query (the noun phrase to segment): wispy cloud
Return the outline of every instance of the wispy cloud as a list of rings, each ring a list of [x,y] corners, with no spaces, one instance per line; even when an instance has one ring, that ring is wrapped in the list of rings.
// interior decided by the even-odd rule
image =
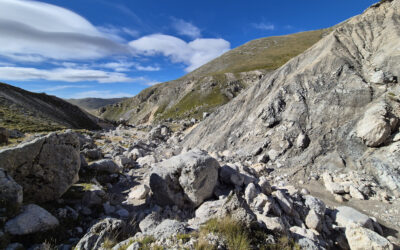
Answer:
[[[54,86],[41,89],[35,90],[35,92],[49,92],[62,90],[69,89],[82,89],[92,87],[89,85],[56,85],[58,86]]]
[[[270,31],[275,30],[275,25],[274,25],[270,23],[267,23],[261,22],[259,23],[252,23],[252,25],[254,28],[266,31]]]
[[[146,36],[131,42],[129,44],[137,54],[152,56],[160,54],[171,58],[172,62],[177,63],[183,63],[187,65],[186,71],[189,72],[219,56],[230,49],[230,43],[223,39],[196,39],[188,43],[183,40],[176,37],[162,34],[154,34],[152,35]]]
[[[173,22],[172,24],[173,28],[177,31],[179,35],[182,35],[187,36],[193,39],[201,37],[201,33],[200,29],[191,23],[183,20],[182,19],[172,18]]]
[[[139,36],[140,32],[136,30],[131,29],[126,27],[117,27],[113,25],[108,25],[106,26],[98,26],[97,29],[102,33],[111,39],[117,42],[124,42],[127,40],[123,37],[128,35],[131,38],[135,38]]]
[[[140,71],[159,71],[160,69],[160,67],[156,66],[144,66],[138,63],[134,62],[120,61],[116,61],[118,62],[110,62],[101,64],[93,65],[96,67],[112,69],[115,71],[120,72],[127,72],[132,70],[133,69]]]
[[[22,67],[0,67],[0,79],[9,80],[29,81],[34,80],[62,81],[67,82],[75,82],[92,81],[102,83],[130,82],[141,81],[146,80],[143,78],[129,78],[126,74],[114,72],[110,72],[98,70],[84,69],[62,68],[48,69],[41,69]]]

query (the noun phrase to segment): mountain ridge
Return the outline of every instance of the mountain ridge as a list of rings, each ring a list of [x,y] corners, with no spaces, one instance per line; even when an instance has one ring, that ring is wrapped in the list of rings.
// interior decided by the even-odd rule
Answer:
[[[91,118],[79,108],[57,97],[47,95],[43,93],[34,93],[4,83],[0,83],[0,103],[1,115],[0,126],[12,129],[18,129],[25,132],[38,131],[48,131],[57,130],[65,128],[86,129],[99,129],[94,117]]]
[[[307,49],[317,41],[330,32],[331,28],[319,30],[297,33],[283,36],[262,38],[251,41],[228,52],[179,79],[155,85],[142,91],[136,96],[120,103],[108,106],[101,112],[100,117],[112,120],[126,120],[132,123],[150,123],[168,119],[188,119],[192,118],[201,119],[204,112],[212,112],[218,107],[228,102],[244,89],[248,87],[283,64],[288,60]]]

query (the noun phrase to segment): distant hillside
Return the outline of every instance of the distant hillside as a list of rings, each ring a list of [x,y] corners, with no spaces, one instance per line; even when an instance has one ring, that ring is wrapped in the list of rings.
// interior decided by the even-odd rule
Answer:
[[[85,98],[81,99],[66,99],[68,102],[88,111],[89,112],[95,115],[95,111],[102,107],[120,102],[121,102],[128,98],[112,98],[108,99],[98,98]]]
[[[174,119],[201,118],[203,112],[212,112],[218,107],[228,102],[243,90],[257,82],[264,76],[268,75],[294,57],[303,52],[329,33],[331,29],[323,29],[283,36],[262,38],[247,43],[226,53],[179,79],[156,85],[144,90],[136,96],[119,103],[107,106],[101,113],[101,117],[112,120],[124,119],[132,123],[145,123],[172,118]]]
[[[83,129],[99,129],[97,123],[78,107],[67,102],[57,97],[44,94],[33,93],[28,91],[2,83],[0,83],[0,127],[5,127],[11,129],[18,129],[25,132],[50,131],[66,128]]]

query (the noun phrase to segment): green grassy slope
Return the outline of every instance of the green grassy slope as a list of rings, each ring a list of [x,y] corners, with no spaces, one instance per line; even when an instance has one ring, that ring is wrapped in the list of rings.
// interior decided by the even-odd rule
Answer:
[[[0,83],[0,127],[5,127],[11,129],[17,129],[26,132],[51,131],[65,128],[84,129],[99,129],[99,126],[81,110],[76,106],[69,103],[57,97],[44,94],[33,93],[28,91],[2,83]]]

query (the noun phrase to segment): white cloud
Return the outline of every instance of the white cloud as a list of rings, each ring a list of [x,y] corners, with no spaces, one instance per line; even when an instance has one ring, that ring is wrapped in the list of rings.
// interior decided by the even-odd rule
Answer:
[[[178,33],[178,34],[187,36],[193,39],[201,37],[201,33],[200,29],[192,24],[192,23],[184,21],[185,20],[175,18],[171,18],[173,19],[173,27]]]
[[[58,85],[56,86],[50,87],[37,90],[34,92],[45,92],[50,91],[48,92],[55,91],[56,91],[68,89],[79,89],[88,88],[92,86],[86,85]]]
[[[132,38],[138,37],[140,33],[137,31],[126,27],[122,27],[122,28],[111,25],[106,25],[108,26],[98,26],[97,29],[103,34],[109,38],[117,42],[124,42],[126,41],[123,35],[127,35],[131,37]]]
[[[154,55],[161,54],[171,58],[172,62],[177,63],[183,63],[188,66],[185,70],[189,72],[197,68],[222,54],[230,49],[230,43],[223,39],[196,39],[188,43],[183,40],[176,37],[162,34],[155,34],[146,36],[128,43],[134,49],[136,53],[146,55]]]
[[[257,29],[264,30],[268,30],[270,31],[275,30],[275,26],[274,25],[269,23],[265,23],[261,22],[262,23],[253,23],[252,26]]]
[[[16,0],[0,0],[0,7],[1,12],[0,21],[0,54],[11,58],[18,61],[38,62],[40,58],[46,58],[63,60],[74,59],[90,59],[101,58],[112,54],[129,53],[128,47],[113,41],[104,34],[97,30],[89,21],[75,13],[66,9],[53,5],[36,1]]]
[[[121,92],[113,92],[108,90],[100,91],[95,90],[91,91],[87,91],[74,94],[73,98],[78,98],[76,99],[85,98],[89,98],[87,97],[96,98],[112,98],[129,97],[133,96],[132,94]]]
[[[71,82],[94,81],[101,83],[128,82],[141,81],[145,79],[141,78],[131,78],[122,73],[110,72],[98,70],[84,69],[62,68],[48,69],[50,70],[22,67],[0,67],[0,79],[5,80],[17,80],[22,81],[41,80],[58,81]]]
[[[126,72],[131,71],[132,68],[137,70],[140,71],[159,71],[160,69],[159,67],[153,66],[143,66],[138,63],[134,62],[119,61],[117,62],[111,62],[102,64],[98,64],[94,66],[96,67],[112,69],[115,71],[120,72]]]

